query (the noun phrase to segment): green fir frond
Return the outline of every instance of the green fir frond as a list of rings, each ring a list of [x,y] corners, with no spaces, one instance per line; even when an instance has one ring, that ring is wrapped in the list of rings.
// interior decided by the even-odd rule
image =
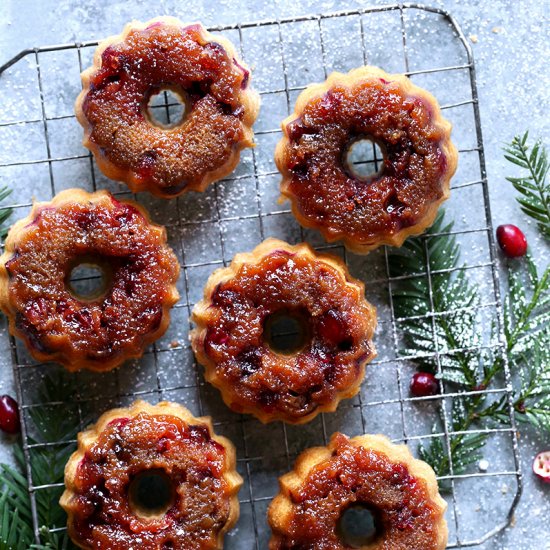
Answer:
[[[444,222],[444,213],[440,212],[434,224],[422,238],[410,239],[401,248],[391,252],[389,258],[390,274],[402,278],[392,291],[395,314],[400,319],[398,326],[402,329],[406,347],[404,354],[413,356],[421,369],[435,373],[436,365],[433,357],[435,340],[440,351],[451,352],[440,356],[443,371],[442,379],[471,389],[478,384],[479,372],[475,350],[456,353],[451,351],[473,348],[479,345],[478,336],[473,327],[479,300],[476,290],[468,281],[465,270],[460,264],[460,248],[451,232],[454,224]],[[429,266],[432,284],[431,290],[425,266]],[[435,316],[431,317],[432,305]]]
[[[521,177],[506,177],[518,192],[520,196],[516,199],[524,213],[536,221],[539,230],[545,238],[550,239],[550,184],[546,182],[549,167],[548,154],[541,140],[537,140],[531,148],[527,142],[529,134],[525,132],[522,136],[515,136],[509,145],[504,148],[506,159],[523,169],[526,173]]]
[[[508,352],[515,356],[531,345],[537,338],[539,333],[547,328],[550,321],[550,266],[539,276],[535,264],[528,254],[525,259],[525,268],[521,265],[511,265],[508,274],[508,293],[504,301],[504,327]]]
[[[41,526],[41,545],[35,545],[30,498],[25,470],[25,462],[22,445],[17,443],[14,448],[15,468],[5,465],[0,465],[0,514],[0,550],[39,549],[46,550],[76,549],[65,532],[50,532],[51,528],[64,526],[66,522],[66,514],[59,505],[59,499],[63,489],[64,467],[74,448],[74,440],[79,428],[79,420],[68,414],[65,407],[29,407],[27,423],[33,433],[39,432],[40,442],[29,436],[28,443],[32,446],[38,443],[62,442],[58,444],[29,448],[30,464],[34,486],[55,485],[35,491],[36,506],[38,521]],[[42,402],[62,402],[74,389],[74,383],[64,374],[46,376],[40,390]],[[18,533],[15,540],[13,533]]]
[[[13,212],[13,208],[9,207],[0,207],[0,238],[3,242],[10,227],[5,225],[7,219],[11,216]],[[2,186],[4,187],[0,187],[0,203],[5,199],[11,194],[12,190],[6,186]]]
[[[389,252],[390,275],[395,279],[392,290],[394,309],[405,345],[402,353],[410,357],[420,370],[437,371],[434,359],[435,343],[440,353],[441,379],[461,392],[488,388],[502,378],[506,358],[513,374],[520,378],[515,382],[514,397],[516,415],[520,422],[528,422],[541,431],[550,432],[550,267],[540,274],[531,258],[527,256],[524,262],[511,264],[509,271],[508,292],[504,300],[504,323],[505,345],[502,351],[481,348],[476,326],[478,295],[460,261],[460,248],[452,234],[452,224],[444,222],[444,214],[440,213],[431,229],[422,237],[408,240],[401,249]],[[488,437],[486,433],[457,433],[450,437],[450,449],[437,437],[419,448],[419,455],[431,465],[439,477],[450,476],[451,470],[455,474],[463,473],[481,457],[481,450]],[[509,425],[509,405],[505,395],[490,401],[483,393],[470,396],[460,395],[451,399],[450,427],[454,433],[497,424]],[[439,484],[442,490],[449,489],[449,483],[444,480]],[[431,273],[432,289],[428,282],[426,265]]]
[[[518,362],[521,367],[520,371],[521,387],[515,392],[515,404],[516,416],[520,422],[527,422],[531,424],[539,431],[550,434],[550,327],[546,326],[545,330],[538,333],[537,338],[532,340],[530,347],[524,350]]]

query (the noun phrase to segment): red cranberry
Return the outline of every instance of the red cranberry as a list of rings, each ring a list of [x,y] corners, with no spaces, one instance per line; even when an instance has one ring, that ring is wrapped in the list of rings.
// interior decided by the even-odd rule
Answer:
[[[439,384],[435,376],[428,372],[418,372],[413,375],[410,386],[410,391],[413,396],[418,397],[422,397],[435,395],[439,393]]]
[[[324,344],[335,346],[344,351],[351,349],[353,345],[353,340],[349,334],[346,322],[342,314],[336,310],[330,309],[319,321],[317,329],[318,334]]]
[[[190,438],[198,442],[207,442],[211,439],[209,431],[206,425],[191,425],[188,427],[188,431]]]
[[[236,357],[236,361],[239,368],[243,376],[249,376],[261,368],[262,364],[262,351],[258,348],[247,348]]]
[[[304,132],[304,128],[302,122],[300,118],[298,118],[288,124],[286,128],[288,136],[291,141],[298,141],[302,136]]]
[[[228,333],[222,329],[218,327],[213,328],[209,329],[206,338],[206,342],[209,344],[219,345],[223,345],[228,342],[230,337]]]
[[[533,471],[542,481],[546,483],[550,483],[550,450],[539,453],[535,458],[533,465]]]
[[[2,395],[0,398],[0,429],[6,433],[11,434],[19,433],[20,429],[20,420],[17,402],[13,398],[8,395]]]
[[[506,256],[510,258],[520,257],[525,255],[527,251],[527,241],[524,234],[517,226],[510,224],[505,224],[498,227],[496,231],[497,240],[500,247]]]

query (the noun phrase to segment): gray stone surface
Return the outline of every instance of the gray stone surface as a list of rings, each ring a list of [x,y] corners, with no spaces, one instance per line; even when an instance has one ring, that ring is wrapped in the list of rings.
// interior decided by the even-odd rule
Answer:
[[[548,62],[550,58],[547,14],[550,7],[548,1],[486,1],[433,1],[436,6],[445,8],[454,15],[472,41],[477,67],[481,114],[494,225],[511,221],[524,229],[540,266],[548,263],[548,249],[519,210],[513,198],[514,194],[504,178],[513,171],[502,156],[501,146],[518,133],[530,128],[533,136],[541,135],[548,142]],[[171,14],[186,20],[199,20],[208,25],[326,12],[376,4],[380,2],[296,0],[209,2],[205,0],[195,0],[192,11],[187,8],[188,4],[171,0],[161,0],[153,5],[147,2],[89,0],[85,3],[74,0],[2,0],[0,14],[0,64],[23,48],[39,45],[96,39],[119,32],[124,23],[132,19],[145,20],[156,15]],[[533,457],[540,449],[550,447],[550,441],[537,436],[528,429],[521,429],[521,444],[525,489],[516,516],[515,525],[479,548],[506,550],[530,550],[549,549],[548,518],[550,514],[550,486],[544,487],[533,478],[529,468]],[[509,504],[510,489],[499,483],[493,485],[471,486],[470,509],[462,511],[471,523],[469,534],[486,531],[490,501],[502,502],[502,508]],[[3,359],[4,368],[0,375],[0,393],[11,392],[11,373],[8,360]],[[365,40],[383,43],[391,34],[391,28],[371,28]],[[71,102],[76,88],[67,91],[67,101],[62,97],[52,108],[58,113]],[[4,437],[0,446],[0,459],[6,459],[10,444]],[[58,147],[71,147],[80,140],[77,131],[73,139],[68,135],[66,144],[60,142]],[[311,67],[295,67],[294,74],[316,70]],[[14,106],[4,97],[0,105],[0,110]],[[18,109],[35,109],[31,99],[29,104],[17,104]],[[29,199],[28,186],[21,190],[21,200]],[[465,209],[466,223],[477,214]],[[500,461],[496,453],[488,456],[490,463]],[[381,422],[379,429],[388,432],[392,427]],[[193,239],[209,239],[208,235],[192,235]],[[0,154],[9,156],[15,152],[4,150]],[[394,62],[389,51],[386,64]],[[464,141],[473,136],[460,133]],[[437,40],[437,36],[427,36],[426,40]],[[313,53],[310,65],[318,61]],[[296,436],[296,429],[290,429],[290,436]],[[471,248],[474,255],[477,247],[473,244]],[[247,521],[245,509],[242,520]],[[498,445],[492,452],[500,452]]]

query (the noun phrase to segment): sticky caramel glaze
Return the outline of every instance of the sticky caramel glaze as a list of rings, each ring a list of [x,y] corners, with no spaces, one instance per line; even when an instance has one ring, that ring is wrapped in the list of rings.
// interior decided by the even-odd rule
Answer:
[[[298,98],[294,113],[283,122],[283,137],[276,150],[276,163],[283,176],[281,187],[283,198],[291,199],[293,212],[302,225],[320,230],[329,242],[342,238],[347,248],[363,254],[383,244],[400,246],[407,236],[420,233],[433,223],[439,205],[448,198],[450,179],[456,170],[457,152],[450,140],[450,124],[441,117],[439,106],[431,94],[415,86],[404,75],[390,75],[374,67],[362,67],[347,74],[333,73],[325,83],[308,87]],[[346,154],[353,141],[366,137],[378,143],[385,154],[381,173],[366,180],[355,177],[346,162]]]
[[[432,469],[424,462],[414,459],[405,445],[393,445],[386,437],[378,435],[365,435],[350,439],[338,433],[332,437],[329,446],[309,449],[300,455],[293,471],[280,478],[280,492],[269,506],[268,517],[273,533],[269,548],[273,550],[346,550],[350,548],[339,538],[338,525],[341,515],[352,505],[366,505],[376,518],[377,536],[373,542],[360,548],[364,550],[444,550],[447,540],[447,527],[444,518],[446,503],[439,495],[436,478]]]
[[[158,196],[169,198],[190,190],[203,191],[210,182],[223,178],[235,168],[243,148],[252,146],[253,133],[251,127],[258,113],[259,97],[249,86],[250,72],[238,57],[232,44],[224,38],[211,35],[199,24],[185,25],[172,17],[161,17],[145,23],[131,22],[119,36],[112,37],[100,43],[91,68],[82,73],[83,89],[76,102],[76,114],[85,131],[83,144],[92,151],[101,170],[107,177],[125,182],[134,192],[147,190]],[[182,122],[174,127],[160,127],[151,123],[147,114],[147,103],[153,94],[165,88],[173,89],[184,101],[187,111]]]
[[[32,355],[39,361],[57,361],[70,370],[87,369],[99,371],[109,370],[131,357],[140,357],[145,348],[164,333],[169,323],[169,310],[179,297],[175,287],[179,272],[178,260],[166,243],[165,228],[151,223],[146,212],[137,203],[115,200],[106,190],[90,194],[76,188],[59,193],[50,203],[35,203],[29,216],[13,225],[6,241],[5,253],[0,259],[0,306],[9,318],[11,333],[23,339]],[[109,265],[111,273],[104,294],[96,299],[80,299],[70,292],[67,283],[72,268],[82,261]]]
[[[305,423],[321,412],[335,410],[340,400],[355,395],[364,376],[365,366],[375,355],[372,338],[376,322],[375,308],[364,299],[364,284],[352,279],[341,259],[326,255],[318,255],[306,244],[292,246],[275,239],[268,239],[249,254],[238,254],[229,267],[215,272],[208,280],[202,301],[197,304],[193,312],[193,320],[197,326],[191,334],[192,346],[199,361],[206,367],[206,379],[219,389],[226,404],[236,411],[254,414],[263,422],[281,420],[291,423]],[[279,311],[295,312],[306,319],[310,338],[302,349],[292,355],[273,352],[263,335],[266,318]]]
[[[187,409],[174,403],[162,402],[155,406],[139,401],[126,409],[116,409],[105,413],[93,427],[78,435],[78,450],[72,455],[65,469],[65,490],[60,502],[68,515],[68,530],[73,541],[83,549],[127,550],[132,547],[147,550],[201,550],[222,548],[224,535],[235,523],[239,514],[238,493],[242,480],[236,470],[235,449],[230,441],[214,434],[210,417],[194,418]],[[166,512],[148,516],[137,512],[128,495],[130,482],[140,473],[151,469],[164,471],[173,485],[173,498]]]

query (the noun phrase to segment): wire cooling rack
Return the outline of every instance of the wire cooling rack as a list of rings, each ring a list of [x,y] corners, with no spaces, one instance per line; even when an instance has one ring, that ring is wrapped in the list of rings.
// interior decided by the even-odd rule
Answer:
[[[407,442],[414,452],[419,442],[441,437],[447,446],[452,434],[449,398],[460,396],[443,387],[443,395],[433,398],[409,398],[407,385],[414,368],[413,357],[400,354],[399,323],[393,312],[392,287],[398,280],[390,276],[386,248],[362,257],[347,253],[340,245],[326,245],[316,233],[300,228],[286,207],[277,204],[279,178],[273,162],[274,145],[280,137],[280,122],[291,111],[297,94],[312,81],[321,81],[333,70],[346,71],[366,63],[409,75],[415,83],[430,90],[439,100],[445,115],[454,123],[453,138],[460,148],[459,165],[446,210],[455,222],[453,233],[461,246],[469,276],[485,300],[478,309],[480,349],[502,354],[506,367],[502,387],[459,395],[486,393],[510,398],[510,376],[503,351],[498,271],[496,265],[472,50],[456,21],[444,11],[409,3],[339,13],[221,26],[209,30],[222,33],[240,47],[242,55],[253,70],[253,84],[262,95],[262,108],[256,128],[257,149],[244,152],[240,166],[230,177],[211,186],[204,194],[189,194],[168,202],[145,195],[134,197],[148,208],[157,222],[167,225],[169,240],[183,266],[179,287],[182,298],[174,309],[169,332],[146,352],[142,359],[105,374],[76,373],[73,377],[79,389],[67,402],[44,402],[37,391],[44,373],[62,369],[58,365],[37,365],[19,342],[10,338],[11,357],[23,422],[22,431],[36,537],[40,541],[35,495],[53,485],[35,486],[29,460],[38,449],[67,442],[37,442],[27,415],[33,407],[60,407],[80,420],[97,416],[110,407],[128,404],[139,396],[153,402],[164,399],[182,402],[196,414],[212,414],[217,432],[228,436],[237,446],[238,466],[245,481],[241,494],[241,515],[236,528],[226,537],[226,549],[266,548],[270,533],[266,520],[266,508],[277,490],[277,478],[290,469],[297,454],[309,446],[324,444],[332,432],[339,430],[352,436],[362,433],[384,433],[397,442]],[[216,390],[205,383],[188,344],[189,316],[211,271],[229,262],[237,251],[249,250],[269,235],[293,242],[304,240],[344,257],[352,273],[366,282],[368,299],[378,307],[377,358],[369,367],[359,396],[340,404],[338,411],[297,427],[276,423],[263,426],[251,417],[234,414],[223,405]],[[100,174],[90,154],[81,145],[81,129],[74,117],[73,104],[80,89],[79,72],[90,65],[96,41],[25,50],[0,68],[0,92],[4,103],[0,118],[0,182],[13,188],[15,219],[26,215],[33,199],[47,200],[64,188],[78,186],[90,190],[107,188],[118,195],[128,195],[126,187],[110,181]],[[447,518],[450,531],[449,548],[481,545],[510,523],[521,491],[515,423],[511,413],[508,427],[466,431],[490,434],[484,452],[490,467],[479,472],[448,476],[451,489]],[[165,93],[157,95],[156,116],[168,122],[179,107]],[[441,358],[458,350],[441,349],[434,332],[434,359],[440,369]],[[439,402],[443,411],[442,430],[431,433]],[[432,274],[427,265],[423,276],[432,288]],[[379,166],[375,149],[366,162]],[[1,336],[9,343],[6,329]],[[9,365],[10,356],[0,360]]]

